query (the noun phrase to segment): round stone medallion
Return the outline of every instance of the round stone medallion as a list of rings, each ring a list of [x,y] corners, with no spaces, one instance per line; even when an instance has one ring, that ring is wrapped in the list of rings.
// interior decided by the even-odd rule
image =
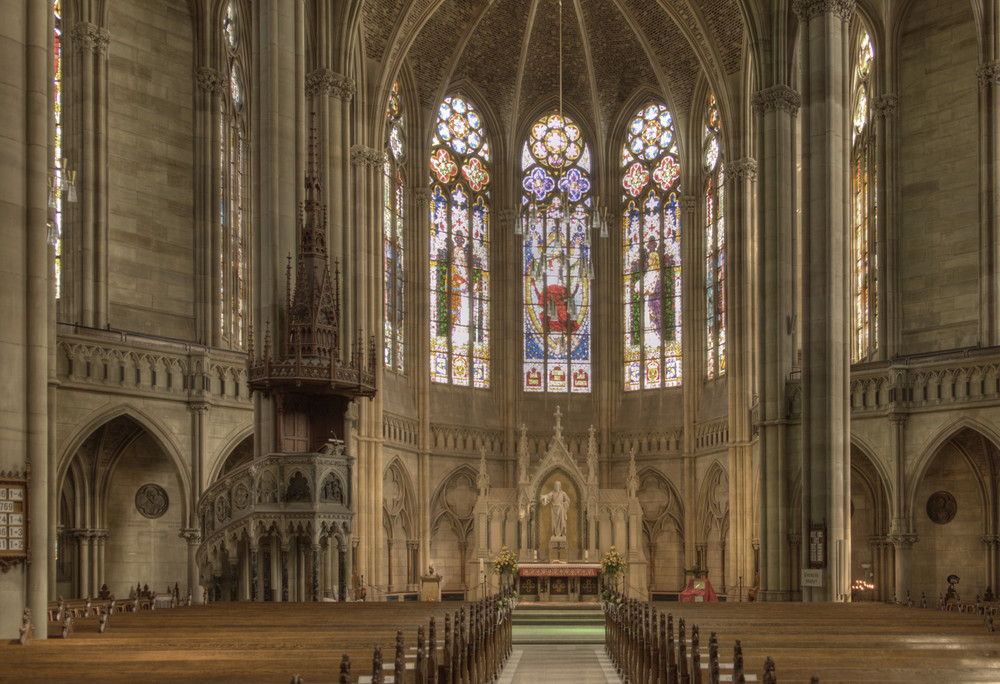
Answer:
[[[168,508],[169,504],[169,499],[166,491],[159,485],[153,483],[149,483],[140,487],[137,492],[135,498],[135,504],[138,511],[144,516],[151,519],[155,519],[164,515]]]
[[[927,513],[930,520],[938,524],[946,524],[952,521],[955,517],[957,513],[957,502],[954,496],[948,491],[938,491],[931,495],[928,499],[926,506]]]

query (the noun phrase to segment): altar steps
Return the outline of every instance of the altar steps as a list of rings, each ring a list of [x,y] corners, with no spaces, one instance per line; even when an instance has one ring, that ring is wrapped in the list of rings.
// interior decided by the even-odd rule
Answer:
[[[513,613],[513,644],[603,644],[605,636],[605,623],[603,613],[597,604],[570,604],[560,605],[546,604],[542,605],[521,602]]]

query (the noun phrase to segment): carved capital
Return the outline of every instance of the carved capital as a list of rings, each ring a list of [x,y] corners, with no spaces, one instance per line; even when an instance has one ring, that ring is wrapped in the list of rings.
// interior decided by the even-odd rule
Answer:
[[[179,537],[186,540],[191,546],[200,544],[201,538],[200,530],[196,528],[185,528],[179,533]]]
[[[781,110],[793,115],[796,115],[801,105],[801,97],[795,90],[785,84],[780,84],[755,92],[751,99],[751,104],[756,114],[763,114],[769,111]]]
[[[307,75],[305,81],[305,87],[306,95],[311,98],[320,95],[332,96],[345,101],[350,101],[354,96],[356,88],[353,80],[323,66],[314,70]]]
[[[357,144],[351,147],[351,163],[355,166],[365,166],[371,168],[379,168],[384,162],[385,157],[383,151]]]
[[[917,535],[912,533],[906,533],[902,534],[894,534],[889,536],[888,538],[895,548],[897,549],[910,547],[919,540]]]
[[[905,426],[908,419],[908,414],[902,413],[894,412],[887,415],[890,422],[896,425],[900,425]]]
[[[976,74],[981,88],[991,87],[1000,84],[1000,61],[994,60],[980,65],[977,69]]]
[[[202,403],[196,404],[189,404],[188,407],[189,411],[195,414],[201,415],[206,413],[210,410],[208,404]]]
[[[794,0],[793,9],[801,22],[807,22],[816,16],[827,13],[833,13],[846,23],[852,18],[855,8],[855,0]]]
[[[691,195],[681,195],[679,202],[682,212],[691,213],[697,209],[698,203],[698,197]]]
[[[751,182],[756,182],[757,178],[758,165],[755,158],[750,157],[745,157],[726,164],[726,170],[730,176],[739,181],[745,180]]]
[[[873,99],[871,106],[873,110],[882,118],[887,118],[894,113],[898,104],[898,95],[894,93],[887,93]]]
[[[196,78],[197,84],[200,89],[209,93],[214,93],[221,94],[225,92],[228,85],[228,79],[219,71],[210,67],[200,67],[197,71]]]
[[[73,28],[70,33],[70,37],[77,52],[89,51],[96,55],[105,55],[110,41],[110,35],[107,29],[88,22],[78,22]]]

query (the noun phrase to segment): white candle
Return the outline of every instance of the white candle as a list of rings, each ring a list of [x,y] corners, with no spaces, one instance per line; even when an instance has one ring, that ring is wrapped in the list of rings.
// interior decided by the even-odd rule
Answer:
[[[479,562],[479,570],[481,575],[485,573],[484,566],[484,559],[480,557]]]
[[[589,561],[589,550],[585,550],[584,554],[584,558],[585,562],[588,561]]]

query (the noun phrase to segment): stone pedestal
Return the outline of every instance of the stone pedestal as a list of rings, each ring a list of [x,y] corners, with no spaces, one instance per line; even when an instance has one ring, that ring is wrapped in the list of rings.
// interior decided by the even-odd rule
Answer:
[[[420,601],[441,601],[441,577],[437,575],[430,576],[426,575],[421,577],[420,592]]]
[[[566,537],[551,537],[549,543],[549,562],[566,562],[567,545],[568,546]]]

